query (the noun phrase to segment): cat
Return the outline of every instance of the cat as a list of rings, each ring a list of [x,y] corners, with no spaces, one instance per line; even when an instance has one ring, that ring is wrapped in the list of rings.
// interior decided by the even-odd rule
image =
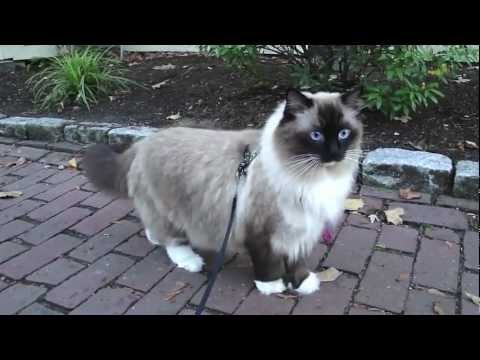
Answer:
[[[147,239],[153,244],[165,246],[167,255],[177,266],[192,272],[202,271],[205,260],[193,250],[215,251],[220,248],[225,232],[236,187],[236,170],[247,146],[258,154],[250,164],[247,176],[239,188],[238,205],[228,249],[229,254],[245,252],[249,254],[254,269],[254,283],[262,294],[280,293],[289,288],[303,294],[311,294],[320,288],[320,280],[306,265],[306,259],[326,228],[335,225],[343,213],[345,200],[354,184],[358,167],[363,129],[359,116],[362,104],[357,91],[345,93],[305,92],[291,89],[267,120],[263,129],[229,130],[196,129],[183,127],[166,128],[135,143],[124,152],[118,153],[106,144],[98,144],[88,149],[83,161],[87,176],[99,189],[132,198],[144,226]]]

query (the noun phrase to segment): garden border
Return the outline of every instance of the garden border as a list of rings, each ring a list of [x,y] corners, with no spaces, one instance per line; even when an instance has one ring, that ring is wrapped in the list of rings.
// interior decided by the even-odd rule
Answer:
[[[452,194],[458,197],[478,199],[479,177],[479,163],[471,161],[461,161],[454,163],[449,157],[433,153],[392,148],[379,148],[370,152],[362,159],[360,166],[359,182],[363,185],[371,185],[391,189],[412,186],[415,190],[435,194]],[[17,145],[38,146],[62,151],[77,152],[82,152],[87,145],[100,142],[111,144],[121,144],[128,145],[160,130],[161,128],[134,126],[124,126],[113,123],[78,122],[59,118],[5,117],[0,116],[0,136],[17,138],[21,140]],[[35,143],[39,141],[48,141],[47,145],[43,143]],[[12,141],[3,141],[4,144]]]

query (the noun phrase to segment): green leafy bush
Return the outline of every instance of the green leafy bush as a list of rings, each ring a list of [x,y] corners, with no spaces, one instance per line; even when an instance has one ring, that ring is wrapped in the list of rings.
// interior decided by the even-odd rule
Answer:
[[[209,54],[223,59],[228,65],[247,70],[254,68],[261,52],[268,52],[286,60],[293,83],[301,88],[317,88],[327,91],[339,91],[356,86],[361,86],[364,90],[363,96],[368,106],[382,112],[389,118],[406,118],[420,107],[435,103],[443,96],[439,85],[456,74],[461,63],[478,62],[478,49],[465,46],[447,46],[435,50],[430,47],[399,45],[361,45],[355,46],[341,45],[205,45],[201,48]]]
[[[86,106],[88,109],[103,96],[111,95],[113,91],[120,89],[124,90],[136,83],[122,76],[127,72],[122,66],[120,61],[108,55],[109,49],[100,50],[92,47],[72,49],[63,54],[48,60],[41,70],[27,80],[27,86],[31,86],[34,97],[34,102],[42,109],[63,106],[68,102]]]

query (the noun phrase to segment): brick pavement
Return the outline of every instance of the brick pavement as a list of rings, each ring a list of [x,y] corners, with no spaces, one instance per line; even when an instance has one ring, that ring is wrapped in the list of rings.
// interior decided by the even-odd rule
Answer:
[[[42,315],[83,314],[170,314],[191,315],[205,288],[206,273],[192,274],[173,266],[162,248],[155,248],[147,242],[141,225],[129,200],[115,199],[96,190],[79,170],[57,168],[75,155],[57,149],[77,149],[67,144],[51,145],[35,142],[14,146],[10,140],[0,139],[0,190],[20,190],[24,195],[15,199],[0,199],[0,314]],[[406,314],[480,314],[479,308],[467,298],[466,291],[478,296],[479,262],[478,201],[452,198],[444,195],[437,197],[424,194],[421,199],[409,201],[400,200],[397,192],[362,186],[359,192],[367,206],[358,214],[346,214],[332,245],[319,244],[308,263],[319,271],[332,266],[344,272],[336,281],[322,284],[319,293],[307,296],[262,296],[253,286],[251,268],[243,266],[227,266],[220,274],[205,311],[209,315],[234,314],[264,314],[268,315],[305,314],[342,314],[365,315]],[[397,226],[369,222],[364,213],[401,206],[405,209],[405,224]],[[21,156],[27,159],[27,163],[10,167],[4,166]]]

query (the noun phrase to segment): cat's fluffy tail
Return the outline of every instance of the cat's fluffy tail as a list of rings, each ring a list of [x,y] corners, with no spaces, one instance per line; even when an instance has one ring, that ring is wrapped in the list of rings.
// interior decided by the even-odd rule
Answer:
[[[124,197],[128,197],[127,175],[133,158],[132,149],[125,150],[119,147],[114,147],[104,144],[97,144],[87,149],[81,166],[86,170],[86,174],[90,181],[99,189],[114,195]]]

